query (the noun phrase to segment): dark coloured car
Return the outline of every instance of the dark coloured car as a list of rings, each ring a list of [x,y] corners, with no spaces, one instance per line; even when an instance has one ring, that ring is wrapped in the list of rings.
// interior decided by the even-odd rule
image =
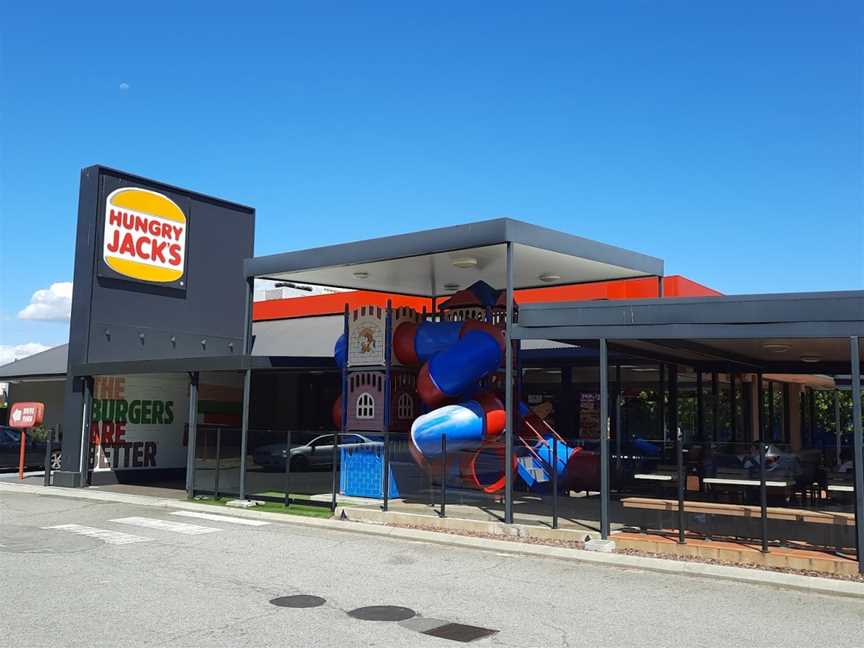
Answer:
[[[5,426],[0,426],[0,469],[9,468],[17,468],[19,464],[19,456],[21,440],[21,430]],[[45,453],[47,444],[45,440],[35,438],[33,434],[27,434],[25,452],[25,467],[38,468],[44,467]],[[61,452],[58,448],[51,451],[50,464],[52,470],[60,470]]]

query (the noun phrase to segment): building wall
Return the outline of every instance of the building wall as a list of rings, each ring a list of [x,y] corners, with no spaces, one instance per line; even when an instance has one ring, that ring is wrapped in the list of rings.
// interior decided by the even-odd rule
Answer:
[[[253,355],[262,356],[273,356],[332,357],[335,343],[344,330],[344,319],[342,315],[327,315],[286,318],[287,319],[257,321],[253,322]]]
[[[10,383],[9,396],[10,403],[26,401],[41,402],[45,404],[45,415],[44,424],[47,428],[62,424],[64,399],[64,378],[58,380]]]

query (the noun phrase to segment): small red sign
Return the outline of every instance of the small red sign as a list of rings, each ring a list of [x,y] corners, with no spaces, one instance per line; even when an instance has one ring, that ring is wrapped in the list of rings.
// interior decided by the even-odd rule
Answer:
[[[44,404],[39,402],[23,402],[12,404],[9,412],[8,425],[13,428],[25,429],[35,427],[41,425],[44,419]]]

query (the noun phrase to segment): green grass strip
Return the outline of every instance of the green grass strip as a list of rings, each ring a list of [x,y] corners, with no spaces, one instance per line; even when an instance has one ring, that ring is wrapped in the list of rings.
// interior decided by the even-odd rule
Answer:
[[[330,508],[302,503],[304,501],[295,499],[287,508],[282,502],[275,502],[259,501],[258,505],[252,510],[321,518],[331,518]],[[211,498],[206,498],[194,499],[195,502],[217,506],[226,506],[227,502],[236,498]]]

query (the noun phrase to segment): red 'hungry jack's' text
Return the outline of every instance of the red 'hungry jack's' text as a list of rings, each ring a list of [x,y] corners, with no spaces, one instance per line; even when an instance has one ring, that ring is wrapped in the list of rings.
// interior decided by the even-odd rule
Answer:
[[[182,264],[181,247],[184,231],[184,226],[176,225],[142,215],[111,208],[108,218],[108,224],[118,228],[113,231],[111,240],[106,242],[106,248],[110,253],[166,264],[170,266],[178,266]]]

